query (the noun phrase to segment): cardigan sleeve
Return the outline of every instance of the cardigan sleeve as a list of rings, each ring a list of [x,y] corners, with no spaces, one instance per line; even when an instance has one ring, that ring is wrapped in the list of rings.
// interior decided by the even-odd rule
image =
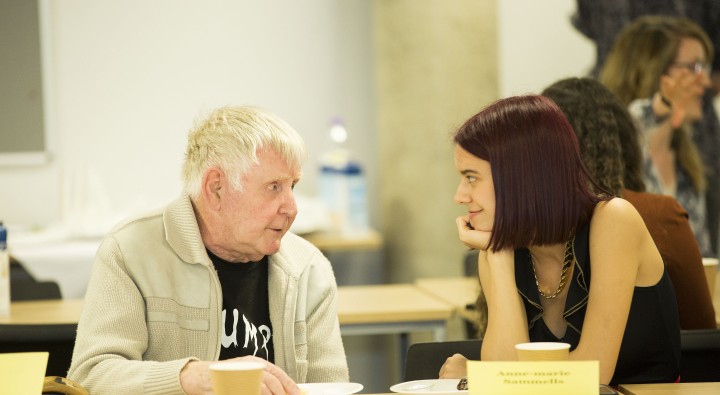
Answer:
[[[184,394],[179,381],[179,372],[192,357],[162,362],[150,361],[143,361],[143,354],[148,346],[148,330],[145,318],[145,305],[142,295],[125,269],[122,255],[118,243],[109,235],[99,247],[85,299],[85,303],[78,327],[78,332],[68,377],[83,385],[92,394]]]
[[[312,287],[321,287],[323,291],[316,304],[308,307],[307,331],[308,347],[308,365],[307,382],[349,382],[349,375],[346,358],[340,332],[337,308],[337,288],[330,264],[321,254],[317,254],[323,262],[315,266],[315,270],[323,271],[322,275],[314,277],[311,281]]]

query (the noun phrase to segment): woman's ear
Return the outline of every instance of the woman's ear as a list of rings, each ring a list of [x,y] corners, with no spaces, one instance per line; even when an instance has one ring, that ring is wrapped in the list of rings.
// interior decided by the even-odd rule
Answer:
[[[216,167],[211,167],[204,173],[201,186],[201,193],[209,208],[215,211],[219,211],[221,207],[221,203],[225,186],[226,186],[226,178],[224,172],[220,169]]]

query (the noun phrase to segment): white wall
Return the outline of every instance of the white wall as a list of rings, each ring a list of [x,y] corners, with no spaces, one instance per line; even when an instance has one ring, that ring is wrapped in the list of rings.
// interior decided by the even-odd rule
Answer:
[[[344,116],[350,133],[349,142],[374,178],[373,154],[375,139],[372,69],[371,3],[363,1],[307,0],[299,2],[276,0],[217,0],[195,1],[159,0],[41,0],[46,31],[46,98],[52,162],[42,167],[0,167],[0,218],[11,224],[44,225],[69,219],[79,231],[102,232],[116,220],[132,212],[160,206],[180,193],[180,168],[187,131],[200,113],[224,104],[250,104],[266,107],[284,118],[302,134],[308,143],[310,158],[304,169],[306,178],[298,187],[300,193],[314,194],[315,156],[329,145],[325,138],[331,116]]]
[[[539,92],[552,83],[562,78],[586,76],[595,61],[595,49],[592,42],[575,30],[570,21],[570,17],[576,9],[576,0],[556,0],[548,1],[526,0],[496,0],[498,7],[499,49],[500,66],[500,97]]]
[[[350,134],[349,144],[368,169],[372,222],[377,223],[375,192],[377,142],[375,120],[371,1],[355,0],[254,1],[250,0],[179,1],[175,0],[40,0],[43,15],[47,125],[52,161],[47,165],[35,167],[0,167],[0,219],[12,224],[39,226],[69,221],[75,233],[102,233],[117,220],[138,211],[160,206],[180,192],[179,170],[187,131],[200,112],[225,104],[251,104],[267,107],[290,122],[307,140],[310,156],[299,193],[314,194],[316,156],[330,145],[326,138],[328,118],[338,114],[346,118]],[[569,25],[569,15],[574,9],[575,1],[498,0],[501,71],[500,96],[538,91],[561,77],[585,74],[593,60],[593,47]]]

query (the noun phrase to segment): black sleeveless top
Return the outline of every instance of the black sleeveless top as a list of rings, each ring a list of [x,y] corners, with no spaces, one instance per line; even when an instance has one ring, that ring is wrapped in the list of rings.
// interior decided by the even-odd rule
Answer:
[[[665,270],[662,277],[656,285],[648,287],[635,287],[626,327],[620,349],[617,363],[611,384],[653,383],[674,382],[679,378],[680,354],[680,328],[675,294],[668,274]],[[557,338],[549,329],[542,318],[542,308],[528,249],[519,249],[515,251],[516,284],[523,301],[528,320],[530,341],[535,342],[553,341],[570,343],[572,351],[576,348],[579,342],[587,306],[589,288],[591,280],[589,241],[589,224],[578,230],[573,247],[576,260],[564,310],[564,316],[568,324],[564,338]]]

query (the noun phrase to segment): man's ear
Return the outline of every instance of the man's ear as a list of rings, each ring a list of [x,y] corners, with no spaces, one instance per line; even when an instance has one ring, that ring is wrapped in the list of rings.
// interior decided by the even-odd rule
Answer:
[[[203,175],[201,187],[201,193],[208,206],[215,211],[219,211],[221,207],[221,202],[226,185],[226,178],[223,171],[216,167],[210,167]]]

